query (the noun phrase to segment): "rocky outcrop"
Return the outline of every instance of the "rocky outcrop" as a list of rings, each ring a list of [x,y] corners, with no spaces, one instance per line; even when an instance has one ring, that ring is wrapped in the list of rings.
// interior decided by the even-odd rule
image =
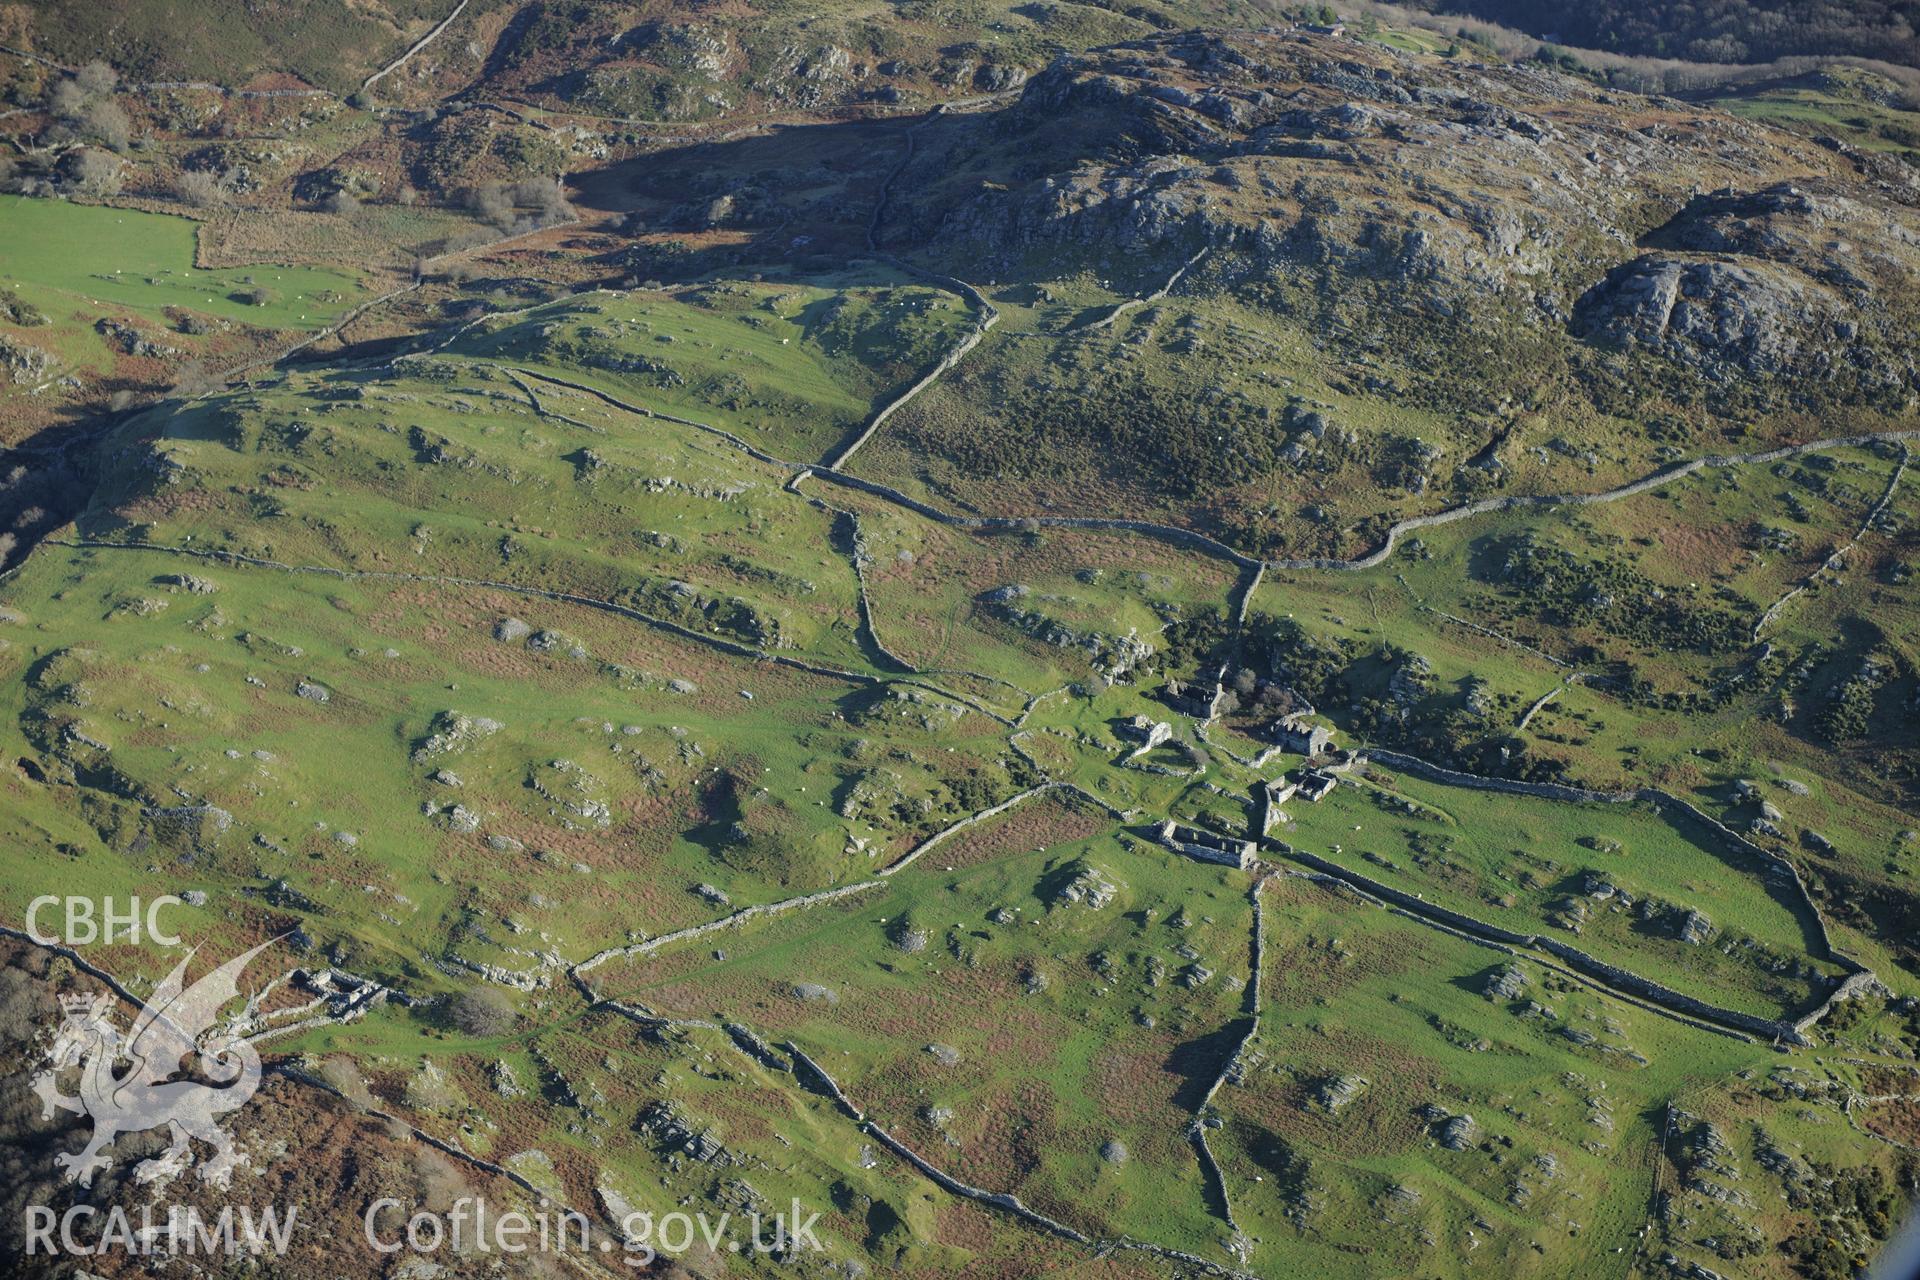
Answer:
[[[1711,378],[1846,373],[1873,388],[1914,383],[1912,281],[1920,269],[1920,216],[1836,155],[1821,153],[1790,135],[1723,115],[1675,112],[1673,103],[1629,97],[1538,69],[1440,63],[1298,34],[1189,32],[1059,58],[1027,84],[1017,105],[925,140],[902,175],[890,220],[953,261],[1012,274],[1032,251],[1186,258],[1205,245],[1219,248],[1209,270],[1299,288],[1336,308],[1394,289],[1394,307],[1454,326],[1490,309],[1529,328],[1668,359]],[[976,167],[954,159],[983,153],[1018,156],[1011,181],[980,183]]]
[[[1081,651],[1095,671],[1110,685],[1155,655],[1154,646],[1131,629],[1124,635],[1107,634],[1096,630],[1076,628],[1048,615],[1041,607],[1048,603],[1071,606],[1077,602],[1054,597],[1039,596],[1029,603],[1030,589],[1021,584],[1008,584],[980,596],[982,606],[1019,631],[1046,645]]]
[[[1673,359],[1719,381],[1746,374],[1779,374],[1820,360],[1811,340],[1823,334],[1832,337],[1842,302],[1823,286],[1803,281],[1788,269],[1771,264],[1735,264],[1715,260],[1693,261],[1658,255],[1639,258],[1613,270],[1578,301],[1572,326],[1576,335],[1616,348],[1642,348]]]
[[[1642,188],[1669,187],[1678,209],[1705,173],[1733,176],[1767,171],[1775,145],[1735,121],[1690,122],[1719,153],[1692,167],[1680,163],[1685,141],[1630,126],[1615,100],[1576,80],[1511,69],[1418,64],[1381,49],[1292,37],[1191,33],[1060,58],[1028,83],[1019,103],[994,126],[1000,141],[1022,143],[1036,177],[1012,190],[981,195],[947,215],[947,234],[1100,241],[1139,250],[1182,236],[1257,232],[1266,248],[1308,263],[1335,263],[1406,275],[1434,274],[1490,286],[1533,273],[1590,230],[1628,241],[1623,173],[1631,170]]]
[[[1825,285],[1849,294],[1879,284],[1894,284],[1911,273],[1905,255],[1920,247],[1920,237],[1904,217],[1863,194],[1849,195],[1831,186],[1783,182],[1752,190],[1726,188],[1693,197],[1672,219],[1645,238],[1647,245],[1710,254],[1735,255],[1783,263],[1816,273]],[[1844,238],[1850,252],[1834,253],[1836,238]]]
[[[1692,197],[1673,217],[1641,240],[1650,253],[1614,268],[1582,296],[1575,308],[1573,332],[1601,344],[1654,351],[1718,381],[1757,374],[1852,374],[1868,385],[1895,385],[1912,377],[1910,301],[1920,269],[1920,229],[1907,208],[1863,190],[1849,192],[1832,183],[1779,182],[1751,190],[1729,187]]]
[[[56,358],[39,348],[20,341],[9,335],[0,334],[0,371],[4,371],[13,384],[20,385],[34,385],[50,377],[58,364]]]

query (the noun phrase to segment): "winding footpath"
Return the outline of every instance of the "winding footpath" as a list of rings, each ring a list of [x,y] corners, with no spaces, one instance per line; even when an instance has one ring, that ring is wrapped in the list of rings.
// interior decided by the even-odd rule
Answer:
[[[1765,464],[1845,447],[1865,447],[1882,442],[1910,442],[1920,438],[1920,430],[1901,430],[1827,438],[1748,453],[1710,455],[1665,467],[1634,481],[1601,492],[1511,496],[1477,501],[1429,515],[1408,518],[1391,525],[1381,545],[1372,552],[1350,559],[1326,558],[1270,559],[1265,562],[1270,568],[1351,571],[1373,568],[1389,559],[1403,537],[1423,529],[1438,527],[1474,516],[1538,508],[1575,507],[1607,503],[1642,494],[1705,470]]]

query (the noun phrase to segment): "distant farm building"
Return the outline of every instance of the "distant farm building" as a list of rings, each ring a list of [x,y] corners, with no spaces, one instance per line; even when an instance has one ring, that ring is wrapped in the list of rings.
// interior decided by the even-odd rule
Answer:
[[[1224,836],[1202,829],[1167,820],[1161,824],[1157,834],[1158,841],[1174,851],[1197,860],[1252,870],[1257,861],[1257,847],[1252,841]]]
[[[1272,733],[1275,741],[1286,750],[1310,757],[1323,756],[1332,748],[1334,731],[1323,725],[1314,724],[1305,714],[1295,713],[1284,716],[1274,723]]]
[[[1184,682],[1176,678],[1169,678],[1163,689],[1163,698],[1176,711],[1204,720],[1210,720],[1217,716],[1225,691],[1218,681],[1204,682],[1200,681]]]

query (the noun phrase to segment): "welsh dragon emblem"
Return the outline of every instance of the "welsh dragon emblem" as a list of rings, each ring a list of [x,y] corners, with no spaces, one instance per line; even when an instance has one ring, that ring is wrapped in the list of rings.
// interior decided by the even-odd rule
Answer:
[[[48,1064],[32,1082],[47,1119],[60,1110],[87,1116],[92,1121],[92,1137],[83,1150],[54,1157],[69,1181],[89,1186],[96,1171],[113,1164],[105,1152],[118,1136],[170,1127],[172,1144],[164,1154],[141,1163],[134,1172],[143,1183],[177,1174],[194,1161],[190,1138],[214,1148],[214,1155],[197,1163],[198,1177],[216,1187],[228,1186],[233,1170],[247,1162],[215,1119],[244,1105],[258,1089],[262,1069],[257,1051],[239,1032],[258,1004],[257,996],[234,1018],[221,1022],[220,1010],[241,995],[236,982],[248,963],[271,944],[271,940],[240,955],[187,986],[183,979],[195,951],[189,951],[142,1005],[124,1037],[111,1020],[115,996],[61,998],[65,1017],[53,1040]],[[57,1078],[78,1067],[78,1092],[63,1092]],[[199,1074],[214,1083],[182,1077],[186,1058],[196,1057]]]

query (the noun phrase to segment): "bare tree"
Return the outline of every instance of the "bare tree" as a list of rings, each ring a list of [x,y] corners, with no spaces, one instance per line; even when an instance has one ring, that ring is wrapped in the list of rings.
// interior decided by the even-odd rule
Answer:
[[[77,115],[92,95],[87,92],[74,77],[55,81],[49,92],[47,107],[50,113],[58,119]]]
[[[75,73],[74,82],[89,95],[110,94],[118,84],[118,73],[109,65],[96,59],[88,63]]]
[[[460,1031],[475,1037],[494,1037],[506,1034],[512,1030],[517,1021],[517,1015],[511,1003],[499,992],[486,988],[472,988],[460,993],[454,1000],[449,1011],[452,1022]]]
[[[540,220],[559,220],[572,216],[572,210],[566,203],[563,192],[558,182],[539,179],[528,179],[514,184],[510,191],[516,207],[533,210]]]
[[[218,175],[206,170],[193,170],[181,174],[175,181],[175,192],[182,201],[197,207],[207,208],[224,204],[228,198],[229,191]]]
[[[504,230],[517,233],[536,229],[572,218],[575,213],[566,201],[563,190],[557,180],[529,179],[515,183],[489,182],[475,189],[471,201],[472,206],[482,219]]]
[[[63,184],[69,189],[81,194],[92,195],[109,195],[118,189],[124,164],[120,159],[108,152],[94,148],[84,147],[69,153],[61,160],[60,173]]]
[[[474,190],[470,203],[474,211],[482,220],[505,229],[512,224],[515,216],[514,204],[506,183],[490,182],[481,185]]]
[[[112,95],[113,72],[103,64],[93,63],[72,77],[56,82],[49,96],[48,109],[53,121],[47,137],[53,142],[94,140],[116,151],[125,151],[131,140],[131,123],[126,113]]]
[[[113,98],[104,96],[94,100],[89,106],[86,115],[86,128],[105,145],[120,153],[126,151],[130,145],[132,128],[127,114]]]

